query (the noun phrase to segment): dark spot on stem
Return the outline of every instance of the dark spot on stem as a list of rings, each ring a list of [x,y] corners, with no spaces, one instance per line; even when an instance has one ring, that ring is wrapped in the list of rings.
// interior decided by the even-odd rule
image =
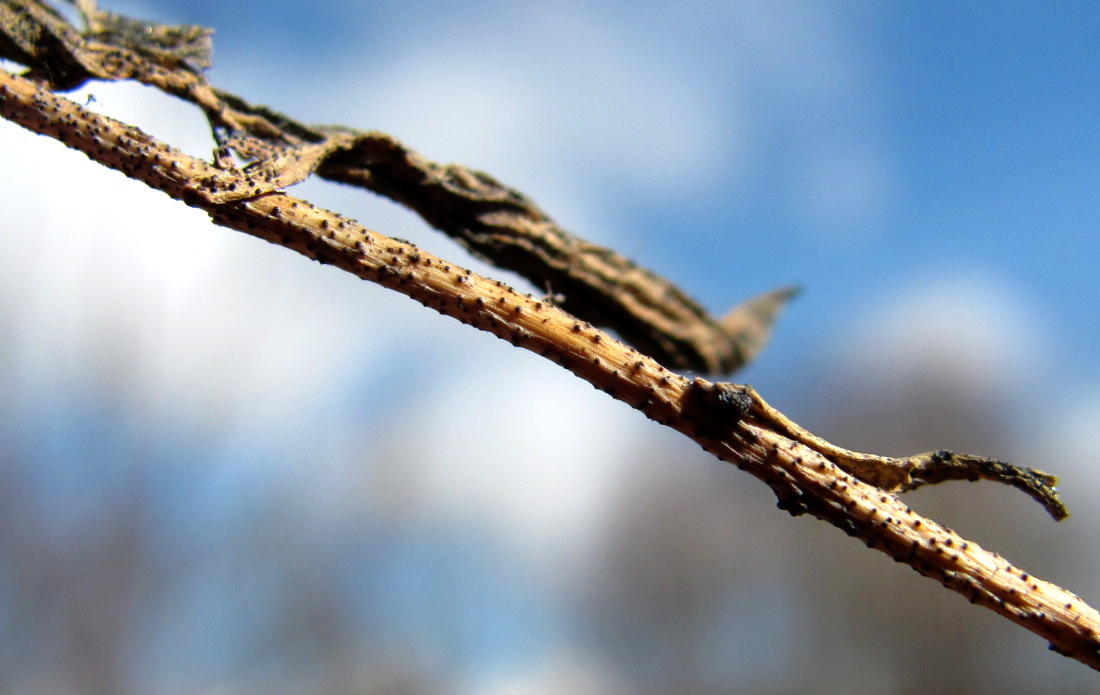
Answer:
[[[712,383],[697,377],[691,384],[686,394],[683,411],[685,418],[695,423],[697,432],[701,435],[723,440],[730,433],[737,421],[746,415],[751,405],[751,397],[743,386],[726,382]]]

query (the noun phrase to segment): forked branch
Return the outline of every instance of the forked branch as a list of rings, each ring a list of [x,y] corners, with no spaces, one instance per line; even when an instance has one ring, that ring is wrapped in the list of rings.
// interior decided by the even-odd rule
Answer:
[[[208,213],[215,222],[283,246],[405,294],[427,306],[553,360],[605,392],[695,440],[708,451],[763,480],[776,493],[780,507],[795,515],[809,513],[1049,640],[1051,647],[1100,671],[1100,614],[1077,596],[1037,578],[908,508],[894,493],[945,480],[987,478],[1019,487],[1044,505],[1056,519],[1066,516],[1048,474],[983,458],[942,451],[897,459],[848,451],[810,434],[764,402],[751,387],[682,377],[645,353],[684,354],[681,346],[655,348],[635,334],[632,348],[564,309],[433,256],[410,243],[380,235],[347,218],[285,194],[280,189],[315,172],[391,195],[442,228],[450,226],[470,249],[506,267],[530,264],[529,275],[569,276],[577,262],[584,292],[608,293],[622,286],[645,336],[669,333],[661,299],[682,307],[682,292],[610,251],[589,245],[557,228],[528,199],[481,173],[426,162],[388,136],[340,129],[312,129],[213,89],[200,74],[208,34],[189,28],[155,27],[135,32],[133,22],[98,12],[87,0],[80,3],[90,23],[84,35],[32,0],[0,0],[0,56],[23,62],[30,70],[22,77],[0,70],[0,116],[55,138],[95,160]],[[138,129],[93,112],[53,92],[89,79],[138,79],[199,104],[210,119],[221,146],[212,163],[181,153]],[[759,347],[786,290],[751,303],[722,329],[728,345],[731,325],[748,332],[732,344]],[[255,160],[250,167],[235,167],[230,151]],[[701,353],[693,358],[718,367],[728,362]],[[628,338],[632,335],[612,317],[603,317]],[[619,304],[588,308],[597,316]],[[650,295],[654,287],[673,288],[664,295]],[[484,231],[487,247],[473,240]]]

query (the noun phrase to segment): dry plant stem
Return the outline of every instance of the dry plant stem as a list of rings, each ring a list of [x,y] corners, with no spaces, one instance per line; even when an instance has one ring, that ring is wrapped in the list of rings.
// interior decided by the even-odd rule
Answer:
[[[725,374],[739,367],[761,350],[776,316],[793,292],[786,287],[743,303],[717,322],[673,284],[612,251],[577,238],[559,227],[521,192],[506,187],[487,174],[456,165],[440,165],[423,158],[386,134],[309,126],[211,87],[201,70],[211,64],[211,30],[193,25],[169,26],[146,23],[96,9],[94,0],[71,0],[82,12],[88,28],[79,32],[41,0],[0,0],[0,54],[32,66],[28,74],[44,85],[69,89],[91,78],[140,81],[202,107],[220,144],[214,162],[220,172],[205,178],[200,193],[209,204],[230,203],[277,191],[316,174],[390,196],[454,237],[471,252],[503,268],[514,269],[540,285],[566,291],[565,308],[582,319],[614,328],[631,344],[670,367]],[[844,450],[813,436],[774,411],[772,420],[786,423],[786,434],[832,456],[844,471],[885,490],[900,491],[943,480],[985,478],[1009,484],[1030,494],[1058,520],[1068,515],[1054,491],[1054,476],[985,458],[942,451],[895,459]],[[254,161],[242,171],[235,168],[232,151]]]
[[[0,116],[59,140],[99,162],[207,212],[218,223],[286,247],[405,294],[423,304],[554,361],[656,421],[685,433],[708,451],[765,481],[776,493],[781,508],[818,517],[953,590],[1042,636],[1056,650],[1100,671],[1100,615],[1077,596],[1037,578],[908,508],[896,496],[844,472],[846,452],[806,433],[769,406],[749,387],[684,378],[559,308],[430,255],[414,245],[377,234],[354,221],[279,192],[222,203],[215,192],[233,184],[251,185],[241,170],[224,170],[175,150],[135,128],[94,113],[27,80],[0,70]]]

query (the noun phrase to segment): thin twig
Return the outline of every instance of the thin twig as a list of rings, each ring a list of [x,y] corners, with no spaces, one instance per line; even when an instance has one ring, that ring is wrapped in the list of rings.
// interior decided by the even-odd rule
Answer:
[[[971,600],[1006,617],[1047,639],[1052,648],[1100,671],[1100,614],[1072,593],[1036,578],[908,508],[892,493],[939,480],[985,476],[1022,487],[1044,504],[1057,517],[1065,513],[1053,492],[1053,477],[989,460],[941,452],[897,459],[847,451],[813,436],[767,405],[751,387],[688,379],[558,307],[426,253],[414,245],[380,235],[354,221],[272,189],[283,183],[278,170],[255,172],[212,164],[179,152],[134,127],[93,112],[48,90],[38,81],[0,71],[0,116],[55,138],[95,160],[208,213],[215,222],[286,247],[405,294],[427,306],[557,362],[601,390],[694,439],[706,450],[763,480],[776,493],[780,507],[795,515],[807,513],[826,521]],[[296,154],[309,160],[310,152],[299,149]]]

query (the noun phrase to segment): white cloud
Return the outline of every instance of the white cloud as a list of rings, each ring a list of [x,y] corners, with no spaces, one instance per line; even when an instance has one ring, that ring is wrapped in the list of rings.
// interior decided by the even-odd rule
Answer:
[[[915,273],[903,284],[908,290],[888,291],[844,332],[838,350],[846,370],[868,383],[904,381],[915,375],[938,373],[970,392],[999,394],[1020,384],[1020,375],[1037,371],[1049,349],[1042,341],[1043,327],[1010,288],[996,278],[971,269],[957,272],[941,268],[935,272]]]
[[[35,391],[86,389],[106,378],[133,407],[155,407],[165,415],[182,413],[211,422],[277,419],[309,402],[347,367],[365,358],[370,339],[369,290],[359,302],[334,302],[331,297],[346,290],[346,277],[331,269],[323,271],[286,251],[209,224],[205,215],[94,163],[50,139],[36,136],[5,122],[0,124],[0,150],[24,166],[0,170],[0,186],[7,192],[0,235],[0,309],[14,328],[6,347],[14,353],[19,381]],[[205,125],[192,108],[148,89],[95,84],[96,106],[146,125],[168,141],[189,143],[196,154],[209,149]]]
[[[561,219],[592,219],[595,210],[624,195],[641,197],[684,190],[708,181],[730,156],[731,114],[720,112],[704,77],[675,62],[667,51],[648,42],[648,37],[625,30],[619,18],[608,10],[583,4],[527,5],[522,13],[492,12],[472,6],[454,22],[433,32],[408,32],[401,47],[380,64],[374,55],[373,77],[363,84],[358,102],[345,101],[341,112],[354,115],[353,121],[391,132],[431,159],[459,162],[485,170],[534,195]]]
[[[402,513],[426,519],[474,522],[491,536],[534,561],[549,564],[550,579],[561,579],[595,546],[628,476],[622,451],[631,449],[630,441],[644,435],[645,421],[623,404],[597,392],[572,375],[556,369],[530,369],[531,357],[517,353],[488,364],[471,360],[467,370],[451,376],[445,388],[429,395],[421,407],[416,436],[401,432],[404,475],[413,478],[411,499],[402,502]]]
[[[733,37],[734,50],[754,79],[767,82],[776,96],[786,101],[789,108],[802,109],[816,103],[825,103],[858,98],[864,77],[857,58],[858,52],[844,22],[832,6],[810,3],[755,2],[751,3],[716,3],[711,6],[717,15],[707,19],[727,29]],[[807,114],[812,118],[821,114]]]
[[[810,228],[822,234],[865,232],[891,198],[894,165],[880,135],[881,125],[875,116],[877,101],[873,56],[867,55],[859,33],[853,31],[863,17],[841,14],[837,7],[819,4],[759,2],[755,3],[720,3],[708,20],[729,28],[734,91],[732,99],[745,115],[740,127],[746,131],[738,139],[753,149],[752,160],[745,162],[747,178],[768,171],[777,162],[792,169],[788,180],[792,206],[806,216]]]
[[[812,228],[842,233],[868,232],[867,222],[883,211],[890,196],[892,187],[889,167],[880,153],[866,143],[856,145],[836,144],[822,147],[818,153],[806,152],[803,165],[805,178],[802,182],[804,212],[810,220]]]
[[[528,670],[502,676],[486,686],[477,688],[472,691],[485,695],[555,695],[568,692],[572,695],[607,695],[629,692],[627,685],[613,672],[601,664],[592,660],[590,655],[564,651],[549,654],[543,662]]]

